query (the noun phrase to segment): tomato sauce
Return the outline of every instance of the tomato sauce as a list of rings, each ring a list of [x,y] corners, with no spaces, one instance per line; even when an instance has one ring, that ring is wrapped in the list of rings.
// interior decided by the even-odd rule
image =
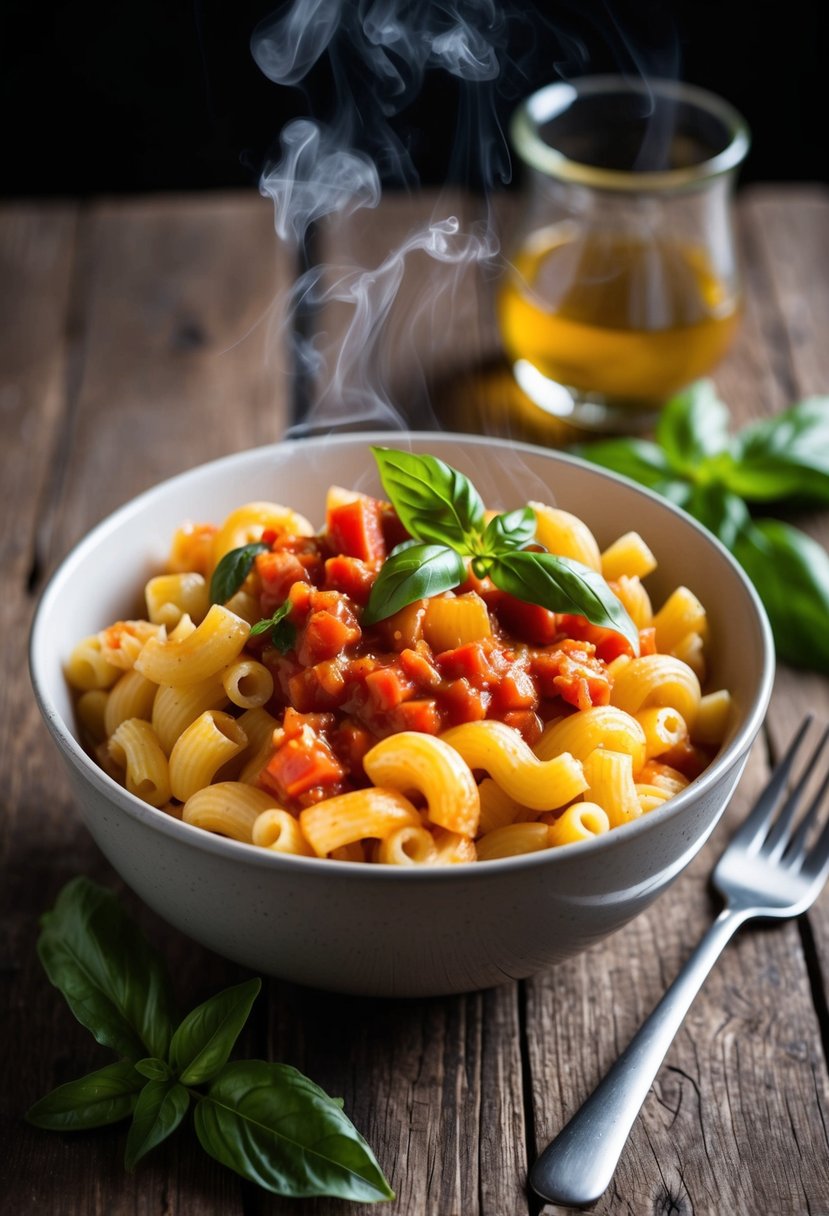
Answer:
[[[493,717],[515,727],[531,745],[539,738],[545,721],[571,711],[609,703],[611,686],[608,663],[620,653],[633,653],[617,633],[520,601],[473,576],[449,596],[478,596],[486,604],[485,635],[436,651],[423,634],[429,601],[420,600],[372,627],[362,627],[362,612],[384,559],[406,534],[390,505],[365,496],[330,510],[325,531],[316,537],[267,535],[272,550],[256,556],[255,574],[263,617],[270,617],[287,599],[289,632],[274,645],[269,632],[251,639],[247,645],[273,672],[275,691],[268,709],[282,720],[273,755],[258,782],[293,809],[369,784],[362,769],[362,756],[380,738],[406,729],[435,734],[461,723]]]

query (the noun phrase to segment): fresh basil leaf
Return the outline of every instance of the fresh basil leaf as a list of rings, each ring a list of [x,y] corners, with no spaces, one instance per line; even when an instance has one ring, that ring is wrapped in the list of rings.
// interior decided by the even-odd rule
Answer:
[[[728,423],[729,416],[727,407],[718,397],[712,380],[701,380],[692,385],[669,401],[661,410],[656,430],[656,439],[672,469],[679,473],[694,477],[701,462],[727,449],[729,445]]]
[[[247,1020],[254,1001],[261,988],[261,980],[257,978],[222,991],[194,1009],[184,1018],[174,1033],[170,1046],[170,1063],[184,1085],[198,1085],[215,1076],[226,1063],[241,1030]]]
[[[808,399],[773,417],[745,427],[735,439],[732,458],[720,473],[722,479],[733,492],[753,501],[779,500],[791,497],[829,504],[829,396]]]
[[[271,643],[283,653],[293,648],[296,638],[296,629],[292,622],[286,619],[291,611],[292,603],[290,599],[286,599],[276,610],[271,617],[260,620],[251,629],[250,636],[257,636],[271,630]]]
[[[271,641],[275,648],[279,650],[282,654],[286,654],[295,647],[297,633],[296,626],[289,620],[283,619],[274,626],[271,635]]]
[[[240,589],[251,570],[257,555],[269,551],[271,546],[262,542],[255,542],[230,550],[223,556],[217,565],[211,578],[210,589],[210,597],[211,603],[225,604]]]
[[[522,600],[559,612],[584,616],[591,623],[619,632],[629,641],[635,654],[639,654],[639,637],[638,630],[619,600],[599,573],[579,562],[544,552],[519,551],[496,557],[490,569],[490,576],[495,586]]]
[[[418,543],[386,559],[372,588],[368,602],[363,612],[362,621],[364,625],[371,625],[393,614],[416,600],[433,596],[456,587],[466,579],[467,573],[463,558],[453,549],[443,545]]]
[[[126,1118],[132,1113],[137,1097],[146,1082],[129,1061],[117,1061],[83,1077],[59,1086],[33,1105],[25,1115],[28,1122],[43,1129],[60,1131],[85,1130],[114,1123]]]
[[[136,1061],[134,1065],[136,1071],[142,1076],[147,1079],[154,1080],[164,1080],[171,1077],[171,1070],[170,1065],[165,1061],[152,1057],[148,1057],[143,1059]]]
[[[227,1064],[195,1108],[195,1126],[200,1143],[209,1154],[244,1177],[277,1194],[298,1197],[324,1194],[363,1203],[394,1198],[370,1148],[337,1104],[298,1071],[288,1066],[258,1061],[246,1061]]]
[[[680,505],[718,538],[729,550],[733,550],[739,536],[749,520],[749,512],[743,500],[718,483],[692,487],[688,495]]]
[[[624,476],[650,488],[656,489],[674,476],[673,470],[661,448],[656,444],[645,440],[631,439],[612,439],[574,445],[570,450],[581,458]]]
[[[734,552],[756,587],[768,614],[779,658],[790,665],[829,673],[829,556],[824,548],[801,531],[779,520],[761,519],[749,523],[738,538]]]
[[[482,531],[484,519],[484,505],[476,489],[463,474],[433,456],[413,454],[375,446],[372,450],[375,456],[384,488],[404,527],[417,540],[451,546],[465,555],[472,555],[471,543]]]
[[[536,520],[535,513],[531,507],[527,506],[510,512],[496,515],[489,521],[483,535],[481,546],[482,552],[487,555],[500,553],[523,548],[534,539],[536,530]]]
[[[165,1057],[172,1029],[173,1009],[168,976],[163,963],[112,894],[83,876],[71,880],[60,892],[53,909],[41,918],[42,929],[36,949],[50,981],[62,992],[76,1018],[101,1042],[132,1061],[148,1056]]]
[[[270,618],[264,618],[255,623],[251,628],[250,637],[258,636],[273,628],[288,615],[291,609],[291,601],[287,598],[275,611]]]
[[[164,1080],[149,1080],[138,1097],[133,1115],[133,1120],[128,1133],[124,1160],[127,1170],[132,1171],[139,1160],[176,1130],[187,1111],[190,1101],[189,1093],[184,1086],[173,1079],[169,1078]]]

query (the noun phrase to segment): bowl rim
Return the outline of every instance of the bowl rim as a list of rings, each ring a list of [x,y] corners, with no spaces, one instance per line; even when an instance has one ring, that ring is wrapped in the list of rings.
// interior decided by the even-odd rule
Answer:
[[[504,441],[498,437],[443,431],[398,431],[378,430],[284,440],[239,451],[192,466],[151,486],[105,516],[71,547],[50,575],[38,598],[29,635],[28,656],[31,682],[39,710],[61,753],[97,790],[134,819],[184,844],[225,858],[246,861],[258,867],[308,876],[360,875],[371,882],[445,882],[468,876],[474,882],[516,871],[566,864],[566,858],[583,858],[587,852],[608,853],[653,830],[671,818],[682,815],[689,803],[708,790],[745,757],[763,722],[772,691],[775,671],[775,653],[769,622],[756,590],[735,559],[718,539],[670,501],[630,479],[572,454],[523,442],[509,441],[511,451],[575,466],[632,489],[702,535],[733,570],[754,608],[764,659],[757,689],[742,724],[725,749],[687,788],[651,812],[595,838],[552,849],[458,866],[402,867],[340,861],[334,867],[327,858],[289,856],[221,836],[189,824],[138,799],[106,773],[83,748],[47,690],[48,676],[40,670],[48,649],[44,644],[45,621],[64,581],[101,539],[141,512],[158,494],[218,471],[283,454],[331,445],[389,445],[390,440],[405,446],[452,442],[479,449],[503,446]],[[727,797],[714,822],[726,808]]]

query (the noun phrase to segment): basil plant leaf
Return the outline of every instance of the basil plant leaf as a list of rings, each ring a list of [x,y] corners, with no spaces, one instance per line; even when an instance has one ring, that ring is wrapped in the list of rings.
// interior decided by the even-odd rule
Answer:
[[[749,512],[743,500],[718,483],[691,487],[686,498],[680,505],[718,538],[729,550],[733,551],[739,536],[749,521]]]
[[[136,1071],[131,1062],[122,1060],[108,1065],[83,1077],[59,1086],[33,1105],[26,1114],[26,1121],[40,1128],[57,1131],[86,1130],[114,1123],[126,1118],[132,1113],[138,1095],[145,1083],[144,1078]]]
[[[225,604],[240,589],[251,570],[258,554],[270,551],[270,545],[263,542],[255,542],[230,550],[221,558],[212,575],[210,585],[210,603]]]
[[[270,639],[272,644],[284,654],[294,646],[296,639],[296,627],[287,619],[292,607],[291,599],[286,599],[276,610],[271,618],[262,619],[251,627],[250,637],[257,636],[270,630]]]
[[[136,1061],[134,1065],[135,1069],[140,1075],[149,1080],[165,1080],[171,1077],[171,1070],[170,1066],[166,1061],[151,1057]]]
[[[467,556],[472,554],[472,540],[480,535],[484,521],[484,505],[474,485],[461,473],[437,458],[379,447],[373,447],[383,486],[403,525],[413,537],[423,542],[431,542],[451,546]]]
[[[701,462],[726,450],[729,445],[728,423],[729,417],[727,407],[718,397],[712,381],[704,380],[697,382],[670,400],[661,410],[656,430],[656,439],[672,469],[681,474],[694,476]]]
[[[521,549],[534,540],[536,529],[536,520],[535,513],[531,507],[527,507],[494,516],[488,523],[483,535],[482,549],[485,554],[496,554],[517,549]]]
[[[454,549],[438,544],[415,544],[388,558],[381,568],[380,573],[373,586],[362,619],[363,625],[370,625],[384,619],[417,600],[430,597],[455,588],[467,578],[465,561]]]
[[[241,1030],[248,1018],[254,1001],[261,988],[261,980],[257,978],[222,991],[194,1009],[184,1018],[174,1033],[170,1046],[170,1062],[182,1083],[189,1085],[199,1085],[216,1075],[226,1063]]]
[[[134,1109],[133,1120],[128,1133],[124,1160],[127,1170],[132,1171],[139,1160],[176,1130],[187,1111],[190,1101],[190,1095],[184,1086],[169,1077],[165,1080],[151,1080],[146,1083],[139,1096]]]
[[[617,473],[647,487],[657,490],[667,481],[671,480],[675,474],[662,449],[656,444],[646,440],[628,439],[610,439],[575,445],[569,450],[583,459]]]
[[[722,479],[733,492],[753,501],[768,501],[793,497],[829,504],[829,397],[815,397],[804,401],[773,417],[745,427],[735,439],[733,457],[721,473]]]
[[[245,1178],[277,1194],[296,1197],[326,1195],[361,1202],[373,1202],[394,1197],[369,1146],[337,1104],[298,1071],[286,1065],[254,1061],[228,1063],[195,1107],[195,1128],[201,1145],[210,1155]]]
[[[602,576],[591,568],[577,561],[542,552],[520,551],[499,556],[490,567],[490,576],[495,586],[522,600],[559,612],[583,616],[592,623],[621,633],[630,643],[635,654],[639,654],[639,634],[634,622]]]
[[[275,611],[270,618],[264,618],[257,622],[251,627],[250,636],[252,637],[260,635],[277,626],[288,614],[292,607],[290,599],[286,599]]]
[[[112,893],[81,876],[70,881],[60,892],[53,909],[41,917],[42,928],[36,948],[50,982],[62,992],[75,1017],[92,1033],[97,1041],[133,1061],[149,1056],[166,1057],[174,1017],[169,981],[164,964]]]
[[[760,519],[749,523],[738,538],[734,552],[756,587],[768,614],[779,658],[793,666],[829,673],[829,556],[821,545],[799,530],[781,521],[769,519]]]

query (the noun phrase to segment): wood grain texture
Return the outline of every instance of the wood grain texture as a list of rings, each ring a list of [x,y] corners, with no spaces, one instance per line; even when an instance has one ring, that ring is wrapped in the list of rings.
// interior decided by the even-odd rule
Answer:
[[[781,375],[789,392],[785,404],[814,395],[825,395],[829,412],[829,346],[826,340],[829,322],[829,189],[807,186],[773,190],[767,187],[754,188],[747,197],[744,226],[753,233],[757,251],[778,308],[778,328],[775,339],[778,366],[789,369]],[[803,714],[809,709],[823,722],[829,722],[829,678],[781,666],[778,670],[768,724],[773,752],[779,755]],[[802,927],[804,946],[811,961],[812,980],[823,1026],[824,1048],[829,1053],[829,899],[825,895],[809,914]],[[822,511],[789,519],[829,551],[829,513]]]
[[[290,1201],[265,1194],[205,1159],[188,1133],[152,1155],[132,1177],[121,1170],[122,1129],[71,1137],[38,1132],[21,1123],[21,1111],[55,1084],[99,1065],[105,1058],[50,988],[35,958],[36,920],[66,879],[82,872],[123,890],[81,827],[32,700],[22,654],[35,590],[56,561],[95,520],[150,483],[203,460],[279,437],[289,413],[282,308],[295,269],[274,240],[269,204],[248,195],[99,202],[81,207],[17,207],[0,214],[0,258],[11,289],[0,303],[0,409],[15,442],[2,451],[3,552],[14,586],[0,607],[6,679],[0,689],[4,772],[10,773],[0,830],[5,859],[3,965],[7,988],[2,1114],[7,1151],[0,1164],[5,1206],[16,1213],[281,1216],[300,1211],[322,1216],[370,1210],[333,1201]],[[714,840],[649,912],[581,957],[523,984],[439,1001],[374,1002],[316,993],[271,980],[258,1002],[243,1051],[294,1064],[335,1095],[371,1144],[399,1197],[384,1209],[405,1216],[529,1216],[540,1208],[525,1192],[527,1163],[589,1092],[673,977],[717,907],[705,884],[710,866],[808,704],[829,718],[829,681],[780,669],[767,731],[755,747],[744,781]],[[829,1211],[826,977],[829,973],[829,907],[825,896],[807,924],[747,930],[733,943],[698,998],[644,1107],[612,1188],[592,1210],[598,1213],[790,1214]],[[829,385],[826,192],[776,189],[747,191],[739,205],[748,299],[740,340],[715,377],[739,425]],[[523,415],[508,371],[499,359],[490,280],[471,271],[460,277],[420,253],[411,254],[385,333],[371,357],[394,405],[417,425],[435,419],[444,426],[564,443],[571,435]],[[349,228],[321,233],[321,250],[331,264],[378,266],[399,241],[430,219],[461,210],[458,199],[390,200]],[[180,1002],[190,1004],[243,977],[240,970],[173,933],[124,892],[126,904],[173,965]],[[340,302],[315,319],[336,347],[351,314]],[[826,514],[802,522],[826,544]],[[502,229],[508,240],[511,200],[503,200]]]
[[[62,553],[98,518],[162,478],[224,454],[278,439],[284,429],[288,389],[284,363],[270,344],[280,338],[281,301],[294,272],[273,233],[270,206],[255,196],[216,196],[194,201],[173,198],[93,204],[79,236],[78,273],[82,289],[77,318],[85,338],[73,399],[67,403],[72,427],[66,449],[63,496],[51,502],[55,552]]]
[[[269,209],[262,200],[218,197],[199,201],[168,199],[95,205],[85,210],[76,231],[74,209],[24,208],[3,217],[0,240],[15,304],[3,328],[4,412],[20,441],[4,453],[3,489],[9,492],[4,519],[15,518],[6,549],[14,575],[14,595],[3,600],[3,642],[11,678],[3,681],[4,771],[13,775],[2,826],[7,878],[3,888],[4,971],[9,980],[9,1019],[4,1032],[20,1054],[4,1053],[3,1116],[9,1148],[2,1165],[6,1203],[15,1212],[172,1213],[242,1212],[241,1183],[202,1155],[190,1136],[161,1150],[132,1177],[122,1169],[123,1129],[78,1137],[49,1135],[21,1123],[23,1110],[55,1085],[102,1065],[108,1057],[75,1022],[40,970],[34,950],[38,918],[67,879],[80,872],[123,890],[80,824],[33,703],[24,661],[32,595],[50,566],[102,515],[154,481],[210,458],[277,437],[285,421],[285,384],[273,376],[266,362],[268,318],[293,272],[272,234]],[[239,978],[239,970],[170,932],[126,894],[126,902],[168,957],[179,983],[182,1003],[193,1003]]]

